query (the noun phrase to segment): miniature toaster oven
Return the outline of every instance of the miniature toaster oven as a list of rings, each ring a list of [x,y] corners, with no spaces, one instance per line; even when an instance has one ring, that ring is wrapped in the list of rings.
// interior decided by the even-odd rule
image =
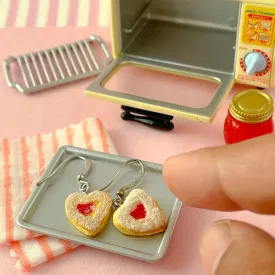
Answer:
[[[85,91],[86,95],[114,102],[123,105],[148,111],[210,123],[224,100],[227,96],[235,83],[239,83],[260,88],[268,88],[275,85],[274,53],[275,1],[271,0],[229,1],[215,0],[110,0],[110,10],[113,56],[113,60],[89,86]],[[197,78],[216,82],[220,86],[208,106],[201,108],[193,108],[146,98],[107,89],[103,86],[117,71],[123,65],[133,65],[169,73]]]

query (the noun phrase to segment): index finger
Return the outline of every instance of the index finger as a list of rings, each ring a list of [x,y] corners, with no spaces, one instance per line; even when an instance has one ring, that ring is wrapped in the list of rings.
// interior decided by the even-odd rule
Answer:
[[[247,210],[263,214],[275,214],[275,135],[271,134],[236,144],[212,148],[207,148],[178,155],[167,159],[164,164],[163,171],[164,179],[171,190],[181,201],[190,206],[213,210],[228,211]]]

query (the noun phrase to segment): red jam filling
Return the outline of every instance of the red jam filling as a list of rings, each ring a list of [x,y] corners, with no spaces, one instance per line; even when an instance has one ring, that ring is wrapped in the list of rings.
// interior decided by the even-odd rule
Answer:
[[[95,211],[96,206],[92,201],[91,203],[83,204],[78,204],[77,206],[77,210],[82,214],[85,216],[87,216],[91,214],[91,213]]]
[[[131,216],[137,220],[142,219],[144,219],[146,216],[146,210],[143,204],[141,203],[139,204],[138,204],[134,210],[130,213]]]

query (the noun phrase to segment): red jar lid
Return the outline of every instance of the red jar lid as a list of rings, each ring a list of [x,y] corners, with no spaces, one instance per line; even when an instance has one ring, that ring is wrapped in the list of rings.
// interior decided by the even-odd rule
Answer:
[[[236,94],[233,98],[230,105],[229,109],[230,113],[233,117],[239,121],[247,123],[260,123],[266,121],[272,117],[274,109],[273,104],[273,100],[271,96],[265,92],[258,90],[246,90]]]

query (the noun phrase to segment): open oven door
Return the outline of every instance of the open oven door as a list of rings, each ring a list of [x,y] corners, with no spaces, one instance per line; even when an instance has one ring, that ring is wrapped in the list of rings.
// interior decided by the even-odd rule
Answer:
[[[234,74],[214,72],[207,72],[199,78],[217,83],[219,86],[214,96],[208,105],[203,108],[194,108],[156,100],[111,90],[105,88],[105,85],[108,81],[117,71],[120,67],[128,65],[141,67],[154,70],[163,71],[174,74],[197,78],[199,73],[195,68],[193,69],[188,68],[186,72],[180,67],[176,65],[169,65],[169,69],[166,64],[165,66],[159,62],[150,60],[150,62],[142,62],[132,57],[122,56],[113,60],[91,83],[85,90],[85,95],[95,98],[113,102],[122,105],[157,113],[178,117],[180,117],[205,123],[211,123],[216,113],[224,100],[230,92],[235,82]]]

